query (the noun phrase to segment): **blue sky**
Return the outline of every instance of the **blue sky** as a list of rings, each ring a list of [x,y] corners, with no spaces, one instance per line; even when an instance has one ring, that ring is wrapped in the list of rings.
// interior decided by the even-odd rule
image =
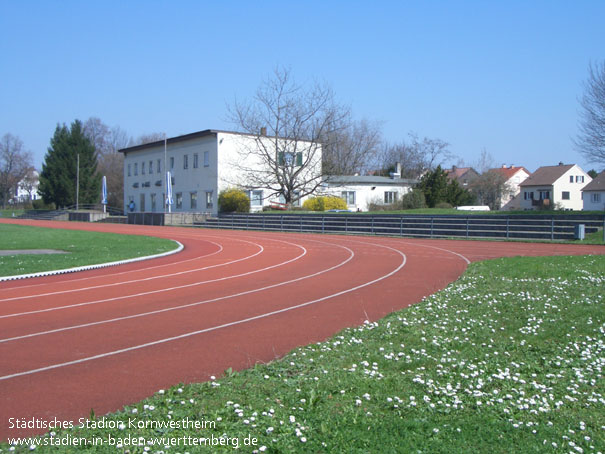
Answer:
[[[149,132],[166,132],[170,137],[210,128],[234,129],[226,119],[226,104],[251,97],[258,84],[278,65],[290,67],[298,82],[324,81],[331,85],[340,101],[351,106],[356,117],[383,122],[384,137],[392,143],[406,138],[409,132],[450,142],[450,150],[466,163],[474,165],[484,147],[498,164],[524,165],[532,171],[541,165],[576,162],[586,169],[593,168],[574,150],[571,138],[576,136],[580,98],[589,62],[605,59],[605,1],[590,1],[304,1],[36,1],[0,0],[0,136],[9,133],[19,136],[35,157],[35,164],[40,167],[57,123],[66,123],[95,116],[110,126],[119,126],[135,137]]]

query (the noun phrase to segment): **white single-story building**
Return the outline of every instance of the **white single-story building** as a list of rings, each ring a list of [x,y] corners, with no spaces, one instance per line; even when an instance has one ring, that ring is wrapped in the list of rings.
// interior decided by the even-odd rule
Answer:
[[[118,150],[124,154],[124,203],[127,210],[137,212],[166,212],[166,171],[171,172],[173,204],[169,207],[171,212],[195,212],[216,215],[218,211],[218,193],[233,186],[247,191],[251,200],[251,210],[255,211],[281,200],[274,187],[260,187],[258,181],[269,181],[275,169],[270,168],[269,159],[283,171],[296,170],[297,177],[318,185],[321,180],[321,146],[316,143],[271,137],[261,134],[255,135],[211,129]],[[293,204],[299,204],[307,198],[303,196]],[[274,151],[272,157],[271,150],[289,150],[293,151]],[[277,141],[280,146],[275,148]]]
[[[590,210],[601,211],[605,210],[605,171],[603,171],[582,189],[583,207],[584,210]]]
[[[575,164],[567,165],[561,163],[556,166],[544,166],[539,168],[521,184],[520,205],[521,209],[532,210],[543,208],[553,209],[558,208],[569,210],[582,210],[584,205],[581,191],[592,179],[585,171]]]
[[[404,195],[411,191],[413,187],[419,181],[410,179],[403,179],[398,177],[368,176],[330,176],[325,179],[322,191],[325,195],[329,195],[341,197],[347,202],[347,206],[350,211],[368,211],[370,204],[385,205],[389,205],[394,203]]]

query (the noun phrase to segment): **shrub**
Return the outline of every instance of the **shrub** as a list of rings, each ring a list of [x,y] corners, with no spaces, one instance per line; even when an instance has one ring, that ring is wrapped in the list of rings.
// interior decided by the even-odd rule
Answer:
[[[246,213],[250,211],[250,200],[244,191],[237,189],[228,189],[221,192],[218,197],[219,211],[227,213],[233,212]]]
[[[445,202],[440,202],[435,205],[435,208],[444,209],[451,209],[452,207],[453,206],[449,203]]]
[[[400,200],[400,206],[402,210],[411,209],[415,209],[426,208],[426,203],[424,193],[420,190],[415,189],[410,192],[406,193]]]
[[[347,210],[347,204],[342,198],[333,196],[320,196],[307,199],[303,204],[304,209],[309,211],[313,211],[340,210]]]

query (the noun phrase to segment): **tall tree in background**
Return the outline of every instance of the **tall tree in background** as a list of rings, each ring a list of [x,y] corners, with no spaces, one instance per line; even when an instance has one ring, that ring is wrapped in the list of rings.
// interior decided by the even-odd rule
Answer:
[[[442,165],[448,160],[452,159],[454,156],[449,150],[449,143],[439,139],[433,139],[426,137],[420,139],[416,133],[410,132],[408,135],[408,139],[396,144],[385,144],[380,158],[382,169],[381,173],[386,176],[390,171],[394,170],[397,163],[401,164],[403,178],[418,178],[427,170],[431,171]]]
[[[110,128],[97,117],[91,117],[83,125],[84,134],[89,138],[94,145],[97,153],[98,165],[98,173],[107,177],[108,197],[108,206],[123,209],[124,178],[123,169],[123,154],[118,152],[119,149],[127,147],[134,144],[132,140],[126,132],[118,126]]]
[[[577,148],[585,157],[589,161],[605,166],[605,61],[589,65],[589,76],[584,85],[584,93],[580,101],[582,109],[579,127],[579,133],[575,140],[575,144]]]
[[[230,119],[237,129],[254,139],[250,141],[242,141],[243,149],[233,167],[238,169],[240,180],[231,182],[235,185],[245,184],[248,189],[268,189],[268,197],[277,196],[290,205],[298,199],[314,192],[322,182],[322,138],[331,137],[342,124],[348,112],[337,104],[332,91],[329,87],[317,83],[310,86],[301,86],[295,82],[289,69],[277,68],[271,77],[265,80],[258,88],[252,100],[245,102],[235,102],[229,109]]]
[[[69,128],[65,124],[57,126],[48,148],[40,177],[39,191],[46,203],[54,203],[58,206],[70,206],[76,204],[76,181],[78,169],[77,163],[79,154],[79,204],[86,204],[98,203],[100,201],[101,177],[97,172],[97,157],[94,143],[86,136],[82,123],[76,119]]]
[[[17,137],[10,134],[5,134],[0,141],[0,204],[5,207],[15,190],[19,182],[26,177],[27,173],[33,168],[31,152],[24,149],[23,142]]]
[[[382,141],[382,132],[379,124],[365,119],[358,121],[353,120],[349,111],[343,117],[341,126],[332,128],[321,138],[323,161],[323,175],[347,175],[362,174],[368,171],[370,166],[374,164]]]

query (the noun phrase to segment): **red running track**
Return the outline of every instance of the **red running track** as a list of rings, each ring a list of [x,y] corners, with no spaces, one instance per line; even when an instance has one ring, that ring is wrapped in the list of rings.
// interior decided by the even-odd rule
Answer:
[[[46,431],[10,428],[10,418],[73,421],[89,415],[92,408],[97,416],[119,409],[175,384],[205,381],[229,368],[241,369],[282,356],[295,347],[326,339],[341,329],[377,319],[416,302],[456,279],[471,261],[507,256],[605,254],[604,246],[383,238],[208,230],[180,228],[27,221],[22,224],[60,228],[158,236],[175,239],[186,246],[180,254],[98,270],[0,283],[0,440]]]

